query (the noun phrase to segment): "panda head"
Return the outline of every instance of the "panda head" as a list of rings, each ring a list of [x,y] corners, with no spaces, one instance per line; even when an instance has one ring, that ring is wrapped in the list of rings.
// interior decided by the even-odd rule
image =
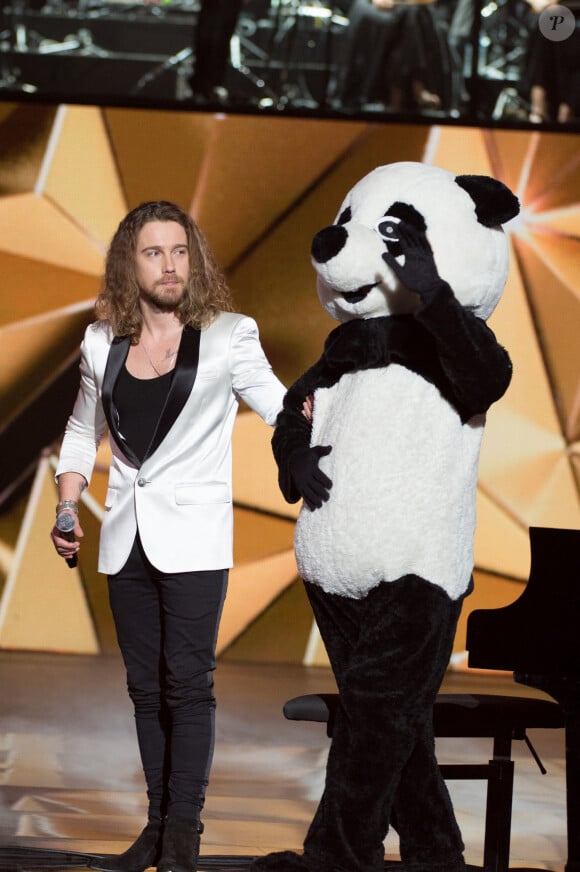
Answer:
[[[404,221],[424,231],[432,249],[439,274],[450,286],[460,303],[482,319],[487,319],[499,300],[506,282],[508,266],[508,247],[506,237],[500,225],[518,215],[519,205],[514,194],[502,183],[487,176],[457,176],[443,169],[414,162],[400,162],[377,168],[356,183],[344,199],[334,224],[317,233],[312,244],[312,262],[317,274],[317,291],[322,304],[332,317],[342,322],[350,320],[416,312],[420,304],[419,295],[406,289],[382,257],[385,251],[402,258],[402,253],[396,237],[397,223]]]

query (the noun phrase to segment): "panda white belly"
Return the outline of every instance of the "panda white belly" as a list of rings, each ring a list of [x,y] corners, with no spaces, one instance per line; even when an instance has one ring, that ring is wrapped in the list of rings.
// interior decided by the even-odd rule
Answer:
[[[415,574],[442,587],[454,599],[466,591],[473,567],[473,543],[478,459],[485,416],[477,416],[464,424],[452,406],[442,397],[436,387],[403,366],[393,364],[388,367],[349,373],[332,387],[316,390],[311,445],[332,445],[331,453],[319,462],[333,482],[329,500],[314,512],[303,506],[296,525],[295,552],[302,579],[318,584],[329,592],[359,599],[382,581],[394,581],[406,574]]]

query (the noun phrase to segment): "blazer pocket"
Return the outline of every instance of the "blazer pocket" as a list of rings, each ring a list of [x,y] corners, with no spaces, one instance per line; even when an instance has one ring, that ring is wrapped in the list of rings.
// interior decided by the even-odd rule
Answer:
[[[184,483],[175,486],[175,501],[177,505],[195,505],[218,504],[227,503],[231,502],[230,489],[226,482],[208,482],[204,483]]]
[[[214,367],[206,367],[200,366],[198,370],[196,375],[196,379],[207,380],[216,380],[219,374],[217,369]]]

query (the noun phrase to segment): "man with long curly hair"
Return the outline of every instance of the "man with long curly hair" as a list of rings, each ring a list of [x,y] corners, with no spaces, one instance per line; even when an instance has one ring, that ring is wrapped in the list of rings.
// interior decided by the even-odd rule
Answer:
[[[97,321],[87,328],[81,348],[81,387],[66,429],[56,473],[59,491],[56,522],[51,534],[57,552],[73,564],[83,535],[78,516],[78,501],[91,478],[98,446],[108,425],[112,455],[99,550],[99,570],[108,576],[110,604],[127,673],[127,687],[134,705],[137,734],[148,794],[148,822],[140,836],[123,854],[96,858],[92,867],[110,872],[140,872],[157,863],[158,872],[195,872],[202,828],[201,817],[214,743],[214,711],[213,676],[216,639],[232,556],[231,434],[240,398],[273,426],[286,390],[273,373],[261,347],[256,322],[233,311],[230,293],[201,232],[189,215],[171,202],[146,202],[130,212],[120,224],[108,251],[103,287],[96,301]],[[66,521],[73,527],[74,542],[66,537]]]

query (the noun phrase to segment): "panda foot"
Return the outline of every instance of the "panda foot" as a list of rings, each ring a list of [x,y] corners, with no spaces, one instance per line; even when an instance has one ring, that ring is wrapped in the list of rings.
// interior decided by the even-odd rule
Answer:
[[[280,852],[275,852],[255,859],[249,866],[249,872],[307,872],[308,868],[305,863],[301,855],[291,851],[284,851]]]

